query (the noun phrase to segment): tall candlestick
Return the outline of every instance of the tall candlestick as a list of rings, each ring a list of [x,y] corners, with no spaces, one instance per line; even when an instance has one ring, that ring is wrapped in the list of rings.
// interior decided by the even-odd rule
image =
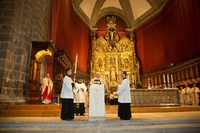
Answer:
[[[163,74],[163,82],[165,83],[166,82],[165,79],[165,74]]]
[[[173,84],[173,75],[171,73],[171,81]]]
[[[167,74],[167,81],[169,84],[169,74]]]
[[[78,54],[77,52],[75,60],[75,68],[74,73],[76,73],[77,66]]]
[[[116,64],[116,72],[118,75],[118,63],[117,54],[115,58]]]
[[[157,76],[155,76],[155,85],[157,85]]]

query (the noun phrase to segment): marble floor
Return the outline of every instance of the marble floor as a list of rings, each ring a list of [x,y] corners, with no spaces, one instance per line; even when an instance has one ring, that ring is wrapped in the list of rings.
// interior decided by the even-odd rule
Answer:
[[[131,132],[138,133],[200,133],[200,110],[195,111],[167,112],[158,112],[140,113],[132,112],[132,116],[131,120],[120,120],[117,116],[116,110],[117,106],[107,106],[106,108],[111,110],[105,116],[105,121],[88,121],[88,108],[84,116],[75,116],[74,120],[69,121],[65,121],[61,120],[59,116],[53,117],[0,117],[0,132],[6,133],[6,132],[10,133],[12,132],[16,133],[37,132],[47,133],[52,132],[57,132],[90,133],[96,132],[101,133],[107,132],[112,133],[127,133]],[[187,105],[180,106],[182,107],[186,106],[191,107]],[[170,106],[165,108],[171,108]],[[142,110],[146,108],[140,108]],[[157,109],[159,108],[154,108]]]
[[[132,113],[132,120],[119,120],[116,114],[106,114],[105,121],[93,121],[95,122],[88,121],[88,113],[85,114],[85,116],[75,116],[75,119],[71,121],[64,121],[57,117],[0,117],[0,132],[57,132],[75,132],[79,133],[94,132],[108,132],[112,133],[121,132],[137,132],[141,133],[152,132],[152,133],[156,132],[160,133],[173,132],[177,133],[186,132],[190,133],[191,132],[195,133],[200,132],[200,111],[190,111],[188,112],[176,112],[154,113]]]

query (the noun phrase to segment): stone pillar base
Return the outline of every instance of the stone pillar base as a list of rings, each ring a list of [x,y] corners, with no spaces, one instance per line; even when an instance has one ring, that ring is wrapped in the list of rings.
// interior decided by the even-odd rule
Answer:
[[[27,101],[23,98],[16,98],[18,97],[12,98],[7,95],[0,94],[0,110],[5,109],[7,105],[13,104],[11,105],[16,104],[25,104],[26,102]]]

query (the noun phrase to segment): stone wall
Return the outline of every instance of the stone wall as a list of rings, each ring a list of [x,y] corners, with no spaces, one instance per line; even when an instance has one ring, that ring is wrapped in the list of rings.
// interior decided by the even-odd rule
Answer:
[[[0,3],[0,63],[0,94],[10,96],[8,97],[13,98],[24,99],[27,88],[29,68],[30,59],[32,46],[30,41],[49,41],[49,35],[51,8],[52,0],[1,0]]]

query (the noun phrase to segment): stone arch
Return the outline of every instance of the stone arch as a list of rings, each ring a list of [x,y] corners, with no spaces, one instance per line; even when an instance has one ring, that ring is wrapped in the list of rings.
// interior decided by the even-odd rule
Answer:
[[[125,16],[121,10],[116,8],[111,7],[109,8],[104,9],[98,14],[96,14],[93,18],[92,16],[91,23],[92,27],[96,27],[96,22],[97,24],[98,20],[104,16],[109,15],[114,15],[120,17],[123,21],[124,19],[124,23],[125,22],[127,27],[132,27],[131,22],[127,16]]]

